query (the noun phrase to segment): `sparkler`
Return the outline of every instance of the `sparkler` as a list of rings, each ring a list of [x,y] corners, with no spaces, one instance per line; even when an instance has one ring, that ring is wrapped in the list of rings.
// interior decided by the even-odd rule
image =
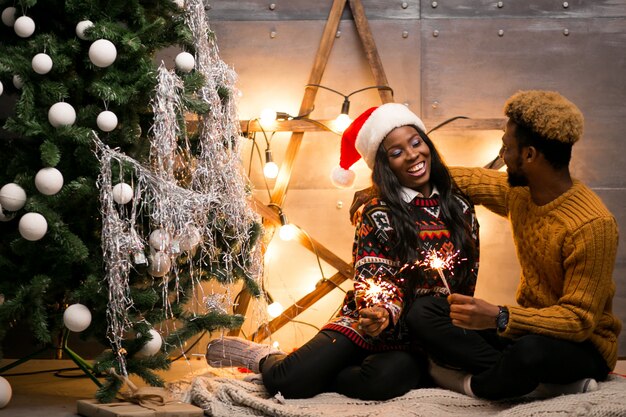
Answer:
[[[449,294],[453,294],[443,272],[444,269],[448,269],[453,276],[453,270],[456,257],[459,255],[459,251],[453,252],[443,256],[441,256],[439,252],[434,249],[432,249],[424,253],[424,260],[418,261],[418,265],[425,266],[427,269],[436,270]]]
[[[369,305],[375,305],[386,304],[390,302],[393,296],[398,291],[395,285],[381,279],[376,280],[375,278],[369,278],[355,284],[359,290],[363,290],[363,300]]]

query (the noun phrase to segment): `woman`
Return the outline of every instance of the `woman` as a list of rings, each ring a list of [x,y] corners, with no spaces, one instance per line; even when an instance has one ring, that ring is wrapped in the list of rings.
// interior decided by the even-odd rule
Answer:
[[[353,253],[355,289],[347,293],[340,313],[306,344],[287,356],[268,347],[238,338],[224,338],[210,341],[207,351],[207,361],[213,366],[246,366],[255,372],[261,372],[264,384],[270,393],[280,392],[285,398],[305,398],[329,391],[364,400],[384,400],[398,396],[429,383],[426,357],[411,341],[404,318],[413,298],[425,296],[446,297],[450,291],[473,296],[477,273],[478,251],[478,226],[472,206],[455,187],[448,171],[432,142],[426,134],[422,121],[403,104],[389,103],[367,110],[352,123],[342,136],[340,167],[335,170],[332,177],[336,185],[350,186],[355,174],[349,169],[361,156],[373,171],[374,197],[357,212]],[[430,263],[436,259],[444,260],[443,266]]]

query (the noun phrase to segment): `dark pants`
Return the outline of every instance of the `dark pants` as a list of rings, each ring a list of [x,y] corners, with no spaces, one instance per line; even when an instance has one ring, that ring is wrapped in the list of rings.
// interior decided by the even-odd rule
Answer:
[[[360,348],[340,333],[324,329],[304,345],[289,355],[270,355],[261,364],[261,371],[265,387],[273,394],[279,392],[286,398],[309,398],[323,392],[336,392],[354,398],[369,400],[384,400],[399,396],[429,380],[426,367],[427,363],[424,356],[402,351],[392,351],[376,353]]]
[[[578,343],[535,334],[526,335],[514,340],[497,336],[496,329],[479,331],[467,330],[454,326],[451,322],[449,304],[445,298],[421,297],[414,302],[407,316],[407,323],[413,338],[426,351],[435,362],[462,370],[472,374],[471,389],[476,396],[488,399],[500,399],[520,396],[531,392],[541,383],[566,384],[583,378],[606,379],[609,369],[604,359],[593,345],[588,341]]]

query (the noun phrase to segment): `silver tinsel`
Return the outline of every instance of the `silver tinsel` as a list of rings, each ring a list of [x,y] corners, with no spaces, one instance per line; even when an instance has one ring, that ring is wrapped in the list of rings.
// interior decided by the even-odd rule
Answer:
[[[192,300],[204,300],[194,306],[204,310],[225,312],[229,303],[232,308],[230,296],[203,295],[199,282],[203,265],[219,264],[226,271],[224,282],[232,282],[234,268],[239,267],[250,277],[260,278],[261,264],[260,244],[250,247],[251,227],[259,219],[249,205],[248,182],[243,173],[239,151],[240,132],[235,103],[236,92],[236,74],[219,58],[216,45],[210,40],[208,23],[203,2],[199,0],[188,0],[185,4],[185,21],[192,31],[196,49],[196,69],[204,75],[206,84],[198,94],[209,106],[210,112],[199,117],[199,153],[189,167],[191,176],[189,184],[183,187],[176,180],[177,157],[192,155],[186,131],[178,124],[185,116],[181,96],[184,82],[172,71],[168,71],[162,64],[158,71],[158,84],[153,102],[154,122],[150,132],[151,145],[148,167],[101,142],[94,133],[101,170],[99,182],[103,224],[102,245],[109,291],[108,318],[108,337],[119,359],[121,371],[126,375],[126,364],[122,343],[132,325],[129,314],[133,306],[130,294],[129,275],[134,263],[146,261],[155,281],[162,287],[166,317],[172,318],[170,302],[179,298],[179,274],[183,266],[191,278],[193,295]],[[112,190],[114,185],[129,177],[133,178],[134,197],[127,205],[119,205],[113,200]],[[224,236],[232,245],[227,248],[217,246],[217,238]],[[150,233],[159,229],[157,245],[150,241]],[[180,265],[180,255],[186,252],[190,254],[185,265]],[[119,178],[112,178],[113,164],[119,165]],[[176,294],[167,294],[170,282],[175,283]],[[220,98],[218,88],[229,93],[229,98]],[[151,230],[144,230],[147,223]]]

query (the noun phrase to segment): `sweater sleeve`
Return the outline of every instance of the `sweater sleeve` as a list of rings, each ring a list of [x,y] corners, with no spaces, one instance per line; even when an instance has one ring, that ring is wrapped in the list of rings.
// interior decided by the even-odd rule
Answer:
[[[398,321],[402,312],[403,300],[402,279],[397,275],[400,268],[399,261],[393,258],[390,252],[391,240],[394,233],[389,220],[387,207],[383,205],[367,204],[359,216],[356,231],[356,236],[353,251],[355,271],[354,283],[356,304],[358,309],[376,306],[381,306],[387,309],[390,314],[391,322],[395,325]]]
[[[510,316],[507,328],[501,335],[509,337],[515,337],[530,333],[535,333],[576,342],[586,341],[590,338],[611,300],[614,289],[612,274],[616,255],[618,236],[617,225],[613,218],[604,217],[595,219],[576,230],[564,243],[564,274],[563,291],[557,302],[545,308],[532,308],[521,306],[509,306]]]
[[[507,216],[508,212],[507,208],[510,188],[507,181],[507,174],[492,169],[480,168],[450,167],[449,169],[454,181],[462,192],[468,196],[474,204],[482,205],[491,211],[502,216]]]

